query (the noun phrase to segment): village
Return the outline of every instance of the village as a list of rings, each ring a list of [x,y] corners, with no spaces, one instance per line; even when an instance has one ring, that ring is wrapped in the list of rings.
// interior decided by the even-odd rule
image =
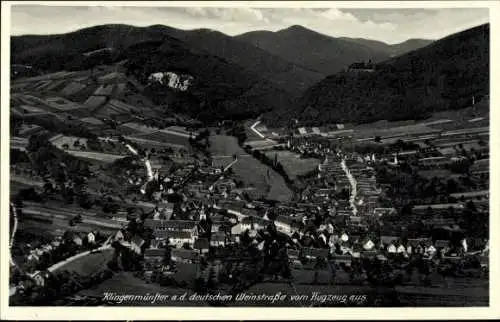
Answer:
[[[241,152],[218,156],[213,146],[224,128],[196,132],[178,127],[161,130],[150,127],[137,130],[179,137],[183,146],[165,145],[164,137],[140,139],[117,130],[110,130],[97,140],[58,134],[47,138],[48,146],[92,162],[83,183],[65,171],[62,181],[53,174],[42,177],[35,174],[24,154],[34,145],[29,135],[34,129],[13,138],[11,148],[19,152],[19,162],[14,162],[12,182],[23,187],[13,199],[12,212],[18,211],[25,227],[45,225],[55,236],[53,240],[37,245],[26,244],[20,254],[22,269],[12,261],[12,271],[25,272],[24,280],[18,273],[13,288],[20,294],[29,294],[30,285],[46,286],[43,276],[61,259],[69,258],[78,252],[96,248],[112,251],[107,266],[117,270],[133,271],[144,282],[207,290],[239,285],[237,281],[247,286],[267,280],[288,281],[298,284],[360,285],[377,284],[400,285],[440,285],[444,281],[430,277],[437,274],[455,279],[487,276],[489,251],[486,225],[489,211],[488,149],[483,137],[484,129],[465,131],[444,131],[433,140],[425,134],[396,135],[397,140],[381,143],[386,137],[372,139],[377,144],[367,145],[363,139],[353,142],[352,132],[340,130],[333,138],[316,129],[309,134],[305,128],[299,128],[297,133],[273,138],[276,144],[254,144],[250,139],[242,143]],[[284,172],[287,185],[294,196],[286,201],[267,200],[240,174],[237,166],[254,158],[267,165],[267,177],[271,171]],[[244,274],[243,267],[250,257],[256,266],[253,278]],[[248,126],[245,130],[266,142],[272,141],[254,126]],[[286,160],[278,156],[294,158],[299,166],[284,167]],[[53,254],[61,244],[70,247],[58,257]],[[470,217],[484,218],[482,222],[471,224]],[[77,199],[77,205],[67,206],[68,198]],[[424,190],[404,191],[414,184]],[[303,157],[306,170],[297,171]],[[437,173],[429,179],[421,175],[426,172]],[[454,173],[441,179],[439,172]],[[484,142],[472,147],[471,142]],[[106,158],[99,154],[115,155]]]
[[[12,79],[10,109],[10,299],[13,304],[51,305],[51,303],[99,298],[104,292],[125,287],[202,293],[223,292],[234,295],[249,291],[269,292],[278,289],[295,293],[350,287],[360,292],[371,291],[369,306],[374,304],[382,286],[398,295],[383,304],[394,306],[405,299],[431,295],[446,301],[446,293],[434,294],[432,289],[443,288],[452,293],[458,288],[464,302],[469,301],[467,288],[489,283],[489,95],[473,96],[464,109],[438,112],[423,120],[336,123],[308,126],[291,117],[288,126],[274,127],[260,118],[228,119],[202,122],[167,104],[157,104],[146,91],[155,86],[180,96],[197,84],[195,77],[172,70],[158,70],[143,75],[143,83],[120,62],[78,71],[66,71]],[[348,74],[376,73],[371,62],[349,65]]]

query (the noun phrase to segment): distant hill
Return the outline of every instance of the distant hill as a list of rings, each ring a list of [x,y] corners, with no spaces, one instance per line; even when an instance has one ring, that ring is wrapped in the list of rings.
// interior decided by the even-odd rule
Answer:
[[[260,31],[248,32],[234,37],[237,39],[252,44],[301,67],[319,73],[327,75],[337,73],[352,63],[362,61],[369,61],[380,62],[390,57],[390,54],[384,45],[379,48],[370,44],[370,41],[364,42],[360,40],[356,41],[346,38],[336,38],[324,35],[300,26],[296,25],[276,32],[266,31]]]
[[[202,29],[186,31],[172,28],[168,28],[169,35],[179,39],[188,44],[191,50],[199,52],[206,52],[224,59],[232,63],[242,67],[248,71],[268,80],[276,86],[294,94],[299,94],[312,85],[324,78],[326,74],[308,70],[298,66],[293,63],[260,48],[246,42],[240,41],[232,37],[217,31],[206,29]]]
[[[113,64],[119,61],[124,61],[129,74],[137,77],[143,84],[147,85],[150,74],[157,72],[181,72],[194,78],[193,86],[185,93],[178,93],[165,86],[148,86],[144,93],[160,105],[167,105],[202,119],[247,118],[255,117],[276,107],[291,105],[291,95],[259,73],[230,62],[222,57],[215,56],[201,49],[209,45],[190,45],[198,42],[192,39],[185,42],[172,36],[175,30],[164,26],[138,27],[123,25],[107,25],[88,28],[67,34],[47,36],[26,36],[12,37],[11,44],[12,64],[29,65],[46,72],[65,70],[87,70],[102,64]],[[267,60],[265,52],[255,48],[263,60]],[[276,59],[277,68],[287,65]],[[223,41],[231,42],[223,37],[217,37]],[[252,46],[241,44],[245,47]]]
[[[426,46],[432,43],[434,40],[422,39],[410,39],[405,41],[401,43],[391,45],[384,42],[374,40],[370,40],[361,38],[352,38],[342,37],[341,39],[358,43],[362,45],[370,48],[375,51],[383,52],[387,53],[391,57],[398,56],[406,53]]]
[[[385,119],[390,120],[417,119],[428,117],[432,112],[463,108],[470,104],[472,95],[476,95],[476,101],[489,92],[489,23],[441,39],[425,47],[388,60],[375,65],[375,72],[346,72],[329,76],[309,89],[294,107],[276,111],[265,116],[266,122],[284,124],[294,117],[305,123],[316,123],[321,119],[321,123],[344,122],[362,123]]]

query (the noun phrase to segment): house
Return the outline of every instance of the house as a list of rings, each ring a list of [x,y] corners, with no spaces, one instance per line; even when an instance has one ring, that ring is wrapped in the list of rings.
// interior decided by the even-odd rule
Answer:
[[[249,216],[244,218],[243,219],[240,223],[239,223],[231,228],[231,234],[234,235],[241,235],[244,231],[249,230],[249,231],[256,230],[260,230],[266,228],[270,221],[265,220],[259,217]]]
[[[380,243],[384,245],[389,245],[395,243],[399,240],[399,237],[395,236],[381,236],[380,239]]]
[[[422,215],[431,212],[434,214],[443,214],[448,212],[452,209],[455,213],[459,213],[462,212],[465,208],[463,204],[459,203],[446,203],[442,204],[437,204],[419,205],[413,206],[412,211],[413,213]]]
[[[216,247],[223,246],[224,248],[226,241],[226,237],[225,233],[221,232],[216,232],[211,236],[210,245],[211,246]]]
[[[364,251],[360,252],[361,256],[361,258],[365,258],[370,259],[376,258],[376,257],[379,253],[378,251],[374,250],[370,250],[368,251]]]
[[[95,242],[95,234],[93,232],[89,232],[87,235],[87,239],[89,244],[94,244]]]
[[[433,256],[437,251],[437,249],[432,245],[431,245],[425,248],[425,254],[430,255],[428,256]]]
[[[119,241],[124,239],[123,232],[121,229],[117,231],[115,235],[115,240]]]
[[[451,197],[458,199],[462,199],[462,198],[466,200],[473,199],[478,199],[480,198],[489,199],[490,190],[482,190],[481,191],[477,191],[458,193],[450,194]]]
[[[196,235],[197,233],[197,222],[193,220],[158,220],[146,219],[144,225],[149,228],[150,228],[154,231],[164,230],[167,231],[181,231],[190,232]]]
[[[146,242],[140,236],[136,235],[131,239],[130,245],[130,249],[138,254],[141,254],[142,251],[141,248],[144,244]]]
[[[418,160],[419,164],[424,167],[434,167],[434,168],[438,167],[442,167],[451,164],[452,160],[450,158],[443,156],[439,156],[441,157],[433,157],[423,158]]]
[[[30,274],[28,273],[27,275],[32,279],[35,284],[36,285],[41,287],[45,286],[45,282],[46,280],[49,276],[48,272],[35,271],[34,273]]]
[[[191,245],[192,247],[195,241],[195,236],[192,232],[184,231],[169,231],[168,234],[168,239],[170,244],[180,248],[185,244]]]
[[[395,254],[397,251],[397,249],[395,245],[391,243],[391,245],[390,243],[387,249],[387,252],[391,254]]]
[[[144,259],[148,266],[152,267],[156,267],[162,263],[165,253],[165,249],[153,248],[149,248],[144,251]]]
[[[315,259],[319,257],[327,258],[329,254],[329,249],[317,248],[305,247],[301,249],[301,256],[302,256],[308,259]]]
[[[212,221],[211,232],[214,233],[224,231],[227,226],[229,223],[225,221],[221,220],[216,221],[214,220]]]
[[[375,243],[374,243],[369,239],[363,244],[363,248],[366,250],[371,250],[376,246]]]
[[[449,247],[450,241],[448,240],[436,240],[434,243],[434,247],[439,250],[440,249],[446,248]]]
[[[162,242],[166,241],[168,238],[168,231],[162,230],[156,230],[158,231],[154,231],[153,235],[154,235],[155,240],[161,243]]]
[[[172,249],[171,254],[171,259],[174,261],[182,263],[194,263],[198,261],[199,259],[199,252],[195,250],[179,249]]]
[[[174,209],[174,204],[172,203],[164,202],[160,202],[157,206],[158,211],[160,214],[160,218],[166,220],[170,220],[171,216],[172,217]]]
[[[164,244],[160,241],[158,240],[152,239],[150,242],[150,248],[152,249],[156,249],[161,248],[166,245]]]
[[[352,261],[352,257],[351,255],[347,255],[333,254],[331,259],[330,262],[335,264],[338,265],[342,265],[351,266]]]
[[[289,261],[292,262],[299,259],[300,255],[300,251],[296,249],[287,248],[287,253]]]
[[[396,212],[395,208],[374,208],[373,213],[373,215],[378,216],[378,217],[391,215],[396,213]]]
[[[73,241],[76,245],[81,246],[82,246],[83,242],[82,238],[79,235],[75,234],[73,238]]]
[[[193,247],[194,249],[198,250],[201,254],[205,254],[209,252],[209,250],[210,244],[208,239],[206,238],[199,238],[194,242]]]
[[[279,216],[275,219],[274,223],[278,231],[287,235],[290,236],[295,232],[299,230],[301,224],[292,218],[285,216],[281,215],[277,215]]]

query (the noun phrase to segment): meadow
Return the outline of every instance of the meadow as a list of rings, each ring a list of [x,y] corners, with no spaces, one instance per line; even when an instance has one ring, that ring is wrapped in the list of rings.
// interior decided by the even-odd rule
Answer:
[[[258,192],[263,196],[267,195],[266,199],[281,201],[289,201],[292,197],[292,193],[281,176],[269,167],[252,157],[245,157],[249,155],[239,146],[235,137],[222,135],[210,136],[210,152],[213,157],[220,156],[230,156],[234,155],[239,156],[238,161],[232,167],[234,174],[244,182],[247,187],[255,187]]]
[[[291,180],[295,180],[297,176],[303,175],[312,171],[317,168],[321,160],[314,158],[301,158],[300,155],[289,151],[277,150],[270,150],[264,152],[267,157],[272,160],[277,156],[278,161],[283,167],[285,171]]]

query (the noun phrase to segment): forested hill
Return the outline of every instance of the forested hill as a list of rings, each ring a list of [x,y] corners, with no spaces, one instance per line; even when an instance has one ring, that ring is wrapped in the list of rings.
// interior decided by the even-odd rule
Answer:
[[[63,70],[90,70],[102,65],[113,65],[121,61],[129,76],[134,76],[147,88],[143,94],[149,97],[158,105],[167,106],[174,111],[180,111],[203,121],[214,121],[224,119],[243,119],[254,118],[276,107],[290,106],[292,99],[291,94],[258,73],[203,50],[172,36],[172,29],[164,26],[137,27],[125,25],[104,25],[84,29],[65,34],[45,36],[20,36],[11,38],[11,55],[13,64],[32,67],[42,72],[55,72]],[[150,83],[149,78],[152,74],[170,72],[192,77],[192,83],[186,91],[175,91],[168,87]]]
[[[489,23],[444,38],[418,50],[396,57],[375,65],[374,71],[348,71],[329,76],[309,89],[293,108],[278,110],[265,116],[265,120],[271,124],[284,124],[292,118],[297,118],[304,123],[319,123],[346,122],[361,123],[382,120],[420,119],[429,116],[431,112],[464,108],[469,105],[473,94],[477,101],[484,95],[489,93]]]

